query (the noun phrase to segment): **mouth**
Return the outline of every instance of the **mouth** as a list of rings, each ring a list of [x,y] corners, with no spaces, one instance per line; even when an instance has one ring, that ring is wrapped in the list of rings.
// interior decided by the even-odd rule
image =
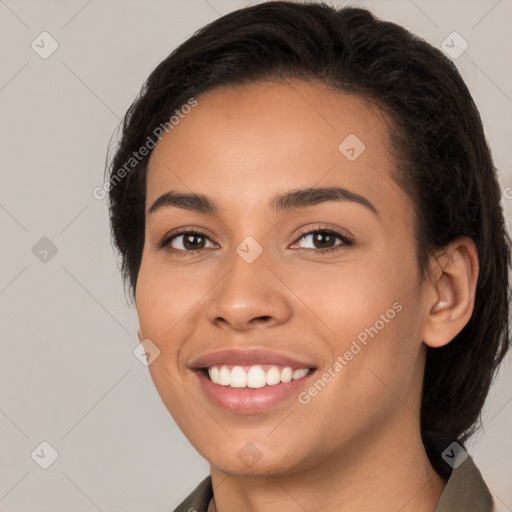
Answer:
[[[253,365],[249,366],[233,365],[225,365],[214,365],[210,367],[199,369],[205,377],[215,384],[231,388],[244,388],[259,389],[264,387],[273,386],[283,383],[283,384],[302,379],[317,368],[299,368],[294,370],[291,366],[271,365]]]
[[[287,400],[297,399],[298,394],[317,370],[317,366],[271,351],[254,349],[250,350],[226,350],[212,353],[197,359],[188,366],[197,377],[197,381],[201,390],[211,404],[226,411],[241,414],[255,414],[271,409]]]

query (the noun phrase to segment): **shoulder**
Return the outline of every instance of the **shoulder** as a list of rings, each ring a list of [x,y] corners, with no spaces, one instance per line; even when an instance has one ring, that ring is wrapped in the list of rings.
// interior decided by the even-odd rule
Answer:
[[[185,499],[173,512],[207,512],[210,500],[213,496],[213,491],[212,487],[211,476],[208,476],[200,482],[196,488]]]
[[[434,512],[454,512],[462,510],[466,512],[491,512],[494,510],[492,497],[486,484],[485,483],[481,474],[471,457],[468,456],[461,464],[452,470],[443,493]]]
[[[434,512],[457,512],[461,510],[468,512],[490,512],[494,510],[492,497],[477,466],[473,462],[472,458],[468,456],[459,466],[452,470],[443,493]],[[173,512],[207,512],[210,501],[213,496],[211,477],[207,476],[191,493]]]

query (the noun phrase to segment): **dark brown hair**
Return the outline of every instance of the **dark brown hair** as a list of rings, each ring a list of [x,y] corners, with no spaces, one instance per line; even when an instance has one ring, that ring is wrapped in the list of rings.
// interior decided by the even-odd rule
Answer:
[[[391,122],[390,131],[391,143],[396,154],[397,181],[415,204],[417,255],[422,278],[428,274],[428,257],[459,236],[470,236],[477,245],[480,267],[474,311],[467,325],[447,346],[436,349],[428,348],[421,407],[422,436],[431,461],[438,471],[443,472],[436,458],[451,438],[463,442],[473,431],[497,368],[509,347],[510,259],[510,239],[505,228],[497,176],[478,111],[466,86],[452,61],[440,51],[398,25],[378,19],[366,9],[348,7],[335,8],[319,3],[265,2],[232,12],[202,28],[165,58],[151,74],[124,118],[121,140],[108,167],[110,211],[113,240],[122,257],[122,273],[134,298],[144,239],[147,155],[120,180],[114,175],[146,142],[157,127],[168,121],[175,112],[191,98],[218,86],[240,84],[263,80],[285,80],[289,78],[320,81],[340,91],[357,94],[376,104]]]

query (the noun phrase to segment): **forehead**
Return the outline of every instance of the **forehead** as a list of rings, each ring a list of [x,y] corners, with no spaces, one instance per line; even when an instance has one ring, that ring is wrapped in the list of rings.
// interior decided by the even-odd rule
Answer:
[[[322,84],[310,82],[292,81],[286,83],[267,82],[216,88],[197,97],[197,103],[158,143],[151,156],[148,167],[146,204],[150,205],[161,194],[170,189],[186,192],[195,192],[214,197],[218,203],[227,207],[238,205],[267,204],[267,200],[275,191],[293,188],[320,186],[342,186],[381,203],[394,194],[405,195],[391,178],[394,166],[388,138],[387,123],[382,112],[361,97],[336,91]]]

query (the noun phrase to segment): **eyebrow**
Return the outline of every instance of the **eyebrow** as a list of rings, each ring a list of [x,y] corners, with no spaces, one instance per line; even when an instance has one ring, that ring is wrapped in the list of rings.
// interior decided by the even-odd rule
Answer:
[[[367,198],[341,187],[318,187],[293,190],[282,193],[276,194],[269,202],[270,207],[277,213],[308,207],[331,201],[342,202],[352,202],[364,206],[379,218],[378,210],[375,207]],[[210,215],[218,215],[221,210],[220,206],[214,200],[203,194],[191,193],[182,193],[171,190],[160,196],[152,205],[148,210],[148,215],[167,207],[174,207]]]

